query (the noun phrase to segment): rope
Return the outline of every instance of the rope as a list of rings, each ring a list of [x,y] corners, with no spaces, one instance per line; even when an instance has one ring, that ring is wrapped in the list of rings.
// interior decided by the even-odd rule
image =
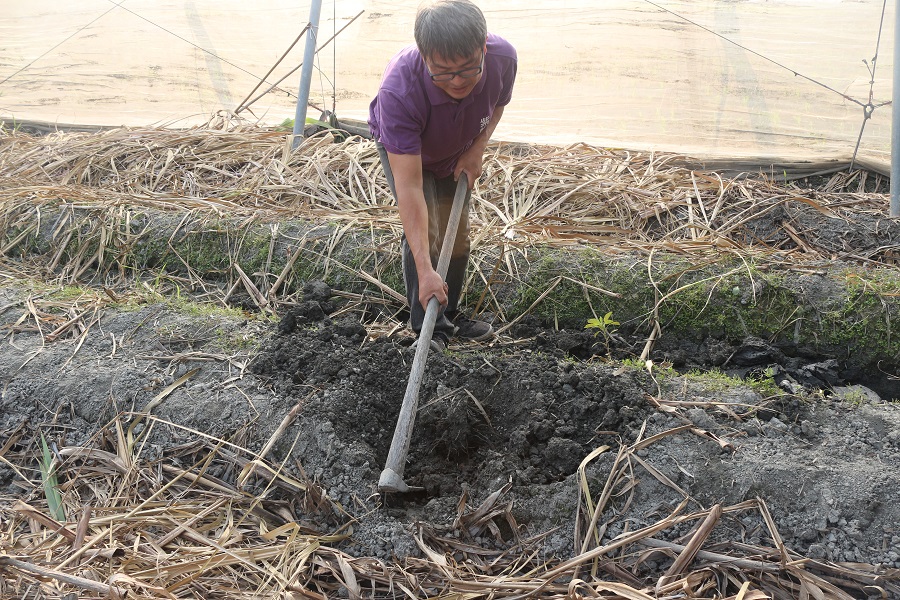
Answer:
[[[329,120],[333,119],[336,115],[336,96],[337,90],[336,86],[337,74],[336,68],[337,60],[337,43],[336,39],[337,35],[337,29],[336,2],[332,2],[333,10],[333,34],[331,39],[335,40],[333,47],[333,72],[330,80],[327,75],[321,67],[321,62],[318,51],[316,54],[316,69],[320,77],[320,90],[322,98],[322,106],[326,108],[327,102],[325,91],[326,87],[330,87],[332,91],[332,100]],[[323,112],[328,113],[327,108]],[[325,85],[326,81],[328,85]]]
[[[337,72],[336,68],[337,60],[337,53],[336,49],[337,45],[337,40],[333,47],[333,82],[332,107],[332,114],[336,114],[336,96],[337,92],[336,88]],[[333,35],[336,39],[337,34],[336,29],[337,16],[336,18],[336,0],[333,3]],[[324,97],[323,99],[323,105],[324,103]]]
[[[247,102],[244,105],[241,109],[244,110],[261,98],[277,87],[278,83],[279,83],[291,75],[302,67],[303,63],[302,62],[280,78],[276,84],[271,85],[266,91]],[[335,39],[335,37],[341,33],[358,19],[365,11],[365,9],[361,10],[338,30],[333,36],[324,42],[316,49],[316,53],[318,53],[329,43]],[[317,106],[313,106],[318,110],[322,110]],[[307,28],[310,26],[307,23]]]
[[[249,75],[255,79],[259,79],[257,75],[227,60],[183,37],[174,32],[169,30],[145,17],[119,4],[120,7],[126,11],[154,26],[179,39],[232,67]],[[297,98],[296,94],[284,89],[278,88],[290,96]],[[115,0],[107,0],[112,2]]]
[[[760,58],[792,73],[795,76],[799,77],[824,88],[840,96],[845,99],[862,107],[864,103],[833,88],[823,83],[805,75],[781,63],[735,41],[670,9],[662,6],[650,0],[642,0],[645,2],[684,21],[701,29]]]
[[[887,0],[884,0],[875,51],[871,66],[863,59],[870,73],[870,85],[868,102],[864,103],[817,80],[798,72],[779,62],[739,43],[672,10],[662,6],[651,0],[643,0],[647,3],[686,22],[699,28],[764,60],[790,72],[794,75],[824,88],[861,107],[863,111],[863,120],[850,164],[849,170],[852,171],[855,163],[866,123],[877,108],[892,104],[892,100],[874,104],[874,96],[875,71],[883,26]]]
[[[126,1],[124,0],[120,0],[120,2],[77,30],[73,33],[18,70],[8,76],[0,82],[1,86],[20,73],[32,66],[33,64],[46,56],[73,37],[77,35],[116,8],[122,6],[120,5]]]
[[[852,171],[855,165],[862,138],[867,121],[870,119],[875,109],[891,102],[886,102],[876,105],[874,103],[874,95],[875,73],[883,28],[886,9],[887,0],[884,0],[874,56],[873,55],[871,66],[863,59],[863,61],[870,73],[870,79],[869,100],[867,104],[863,106],[863,119],[858,137],[848,171]]]
[[[126,0],[121,0],[117,3],[113,0],[107,0],[115,5],[88,23],[29,63],[4,79],[0,84],[2,85],[20,73],[31,67],[34,63],[48,55],[64,43],[84,30],[113,10],[120,8],[173,36],[201,51],[206,53],[220,61],[243,72],[260,81],[264,81],[255,74],[200,46],[193,42],[170,30],[137,13],[123,5]],[[283,88],[277,88],[291,97],[296,98],[295,94]]]

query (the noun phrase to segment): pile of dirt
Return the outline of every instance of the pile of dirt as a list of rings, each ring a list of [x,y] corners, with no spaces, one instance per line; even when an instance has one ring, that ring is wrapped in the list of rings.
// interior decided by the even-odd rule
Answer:
[[[2,325],[10,334],[0,353],[0,431],[41,430],[60,447],[88,444],[100,426],[126,411],[143,411],[166,387],[191,374],[152,408],[158,418],[179,424],[179,430],[155,430],[141,450],[149,460],[164,455],[169,447],[207,435],[259,451],[293,407],[298,416],[271,448],[267,457],[295,476],[315,480],[341,508],[354,533],[338,548],[351,555],[385,558],[419,555],[415,524],[457,537],[460,498],[475,506],[498,490],[514,521],[466,543],[500,549],[541,533],[540,549],[548,559],[578,555],[583,535],[578,517],[584,481],[595,498],[617,468],[624,474],[601,519],[600,543],[665,517],[684,501],[691,510],[758,500],[766,506],[785,545],[802,555],[838,562],[856,562],[900,568],[900,486],[900,407],[861,387],[834,389],[827,395],[797,388],[793,395],[718,378],[679,375],[670,369],[623,365],[572,350],[584,344],[583,332],[546,330],[535,336],[514,336],[476,347],[456,345],[429,357],[405,479],[425,492],[402,497],[383,498],[376,490],[403,397],[413,354],[405,331],[374,338],[323,282],[307,284],[301,301],[275,322],[231,313],[191,314],[170,303],[144,304],[131,311],[109,309],[80,337],[47,342],[46,333],[23,326],[31,291],[8,284],[2,288]],[[778,544],[762,512],[740,511],[725,515],[711,538],[714,542],[773,548]],[[0,492],[6,500],[41,494],[4,463],[0,467]],[[654,573],[672,561],[658,552],[642,563],[642,574]],[[242,340],[264,340],[251,359],[234,348]],[[628,468],[622,472],[617,450],[629,450]],[[664,541],[675,542],[689,530],[674,528]],[[211,473],[226,480],[236,474]]]

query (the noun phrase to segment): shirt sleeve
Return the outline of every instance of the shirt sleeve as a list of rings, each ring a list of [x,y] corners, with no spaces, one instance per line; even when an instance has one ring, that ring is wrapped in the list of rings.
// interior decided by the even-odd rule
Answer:
[[[422,151],[422,135],[425,128],[426,120],[419,112],[405,102],[403,98],[390,89],[382,88],[378,94],[378,100],[374,109],[379,131],[379,141],[387,151],[394,154],[411,155],[420,155]]]
[[[508,104],[512,98],[512,94],[517,73],[517,55],[513,47],[509,46],[513,55],[509,62],[508,66],[504,71],[502,75],[503,85],[500,96],[497,103],[496,107],[502,107]]]

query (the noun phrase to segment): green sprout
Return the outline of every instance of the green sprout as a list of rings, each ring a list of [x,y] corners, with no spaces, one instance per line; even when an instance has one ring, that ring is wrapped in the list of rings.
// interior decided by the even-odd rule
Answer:
[[[588,320],[585,329],[596,329],[598,334],[602,334],[608,339],[613,332],[610,328],[610,326],[616,326],[620,324],[619,322],[613,320],[611,316],[612,315],[611,311],[605,314],[602,319],[598,318],[592,318]]]
[[[66,517],[58,482],[56,474],[56,466],[46,440],[42,432],[41,437],[42,455],[39,465],[43,486],[49,509],[51,514],[57,521],[64,522]]]
[[[594,336],[603,334],[604,342],[609,355],[609,343],[615,330],[613,327],[619,325],[620,323],[612,319],[612,314],[611,311],[605,314],[602,318],[592,318],[588,320],[584,328],[596,330]]]

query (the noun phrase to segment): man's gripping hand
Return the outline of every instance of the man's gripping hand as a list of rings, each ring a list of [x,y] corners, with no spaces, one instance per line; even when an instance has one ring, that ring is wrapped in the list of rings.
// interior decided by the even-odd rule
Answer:
[[[479,143],[480,140],[476,140],[471,147],[462,154],[458,160],[454,173],[454,179],[458,181],[460,174],[465,171],[468,176],[468,189],[473,189],[475,183],[482,173],[483,169],[483,159],[485,148],[483,144]]]
[[[426,311],[428,303],[432,297],[436,297],[439,303],[442,307],[446,307],[448,300],[448,286],[440,276],[434,269],[430,269],[426,272],[419,273],[419,302]]]

